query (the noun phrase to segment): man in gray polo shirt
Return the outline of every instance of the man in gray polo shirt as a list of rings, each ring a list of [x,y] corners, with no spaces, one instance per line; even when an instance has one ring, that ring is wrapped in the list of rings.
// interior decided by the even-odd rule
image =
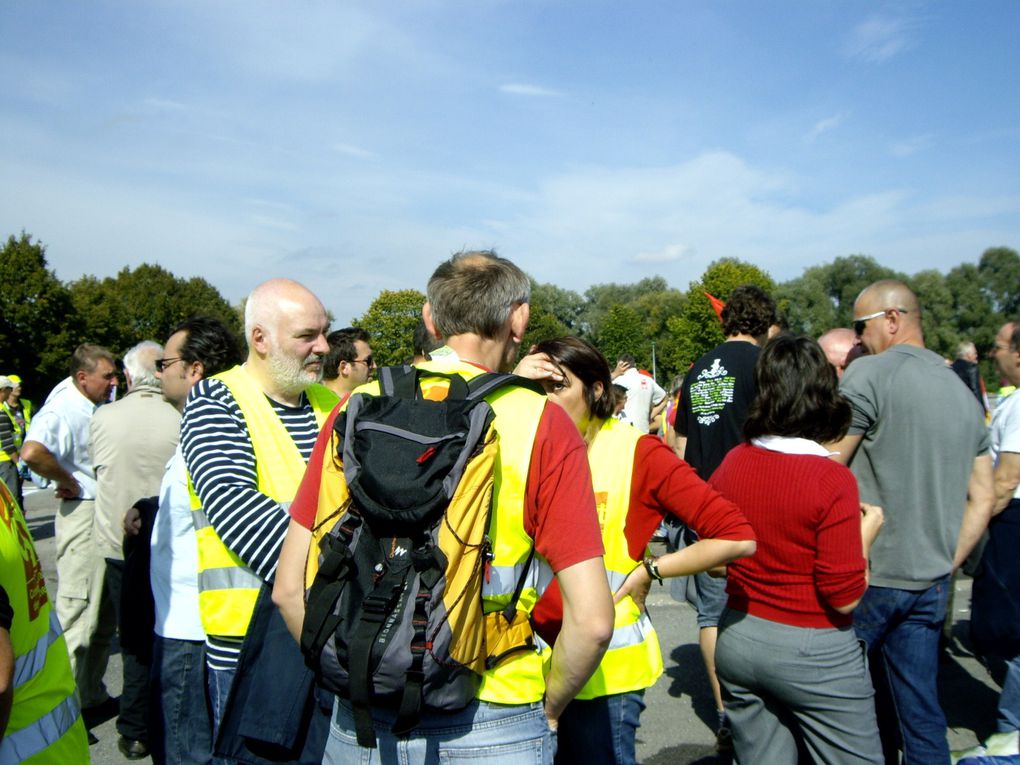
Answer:
[[[953,572],[971,551],[988,523],[994,499],[989,439],[981,407],[941,357],[924,348],[919,302],[913,292],[901,282],[884,279],[864,289],[854,305],[854,328],[869,353],[848,368],[841,380],[841,391],[853,405],[853,420],[848,436],[834,447],[839,461],[849,464],[858,481],[861,501],[884,507],[886,526],[870,552],[870,586],[854,614],[855,631],[867,644],[873,667],[880,664],[886,673],[895,711],[878,717],[884,740],[889,742],[888,730],[898,722],[906,763],[948,765],[950,758],[946,736],[946,722],[937,695],[938,645]]]

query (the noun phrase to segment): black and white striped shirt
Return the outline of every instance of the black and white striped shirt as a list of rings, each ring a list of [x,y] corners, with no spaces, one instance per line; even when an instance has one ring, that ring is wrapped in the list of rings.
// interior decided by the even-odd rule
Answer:
[[[215,379],[206,379],[197,383],[190,392],[182,417],[181,442],[185,463],[208,520],[225,545],[266,582],[273,582],[280,551],[289,522],[289,515],[279,503],[259,491],[254,450],[246,423],[234,396],[223,382]],[[310,456],[319,431],[312,408],[304,397],[300,407],[287,406],[267,398],[306,461]],[[214,669],[232,669],[236,666],[242,640],[207,635],[207,655],[209,666]]]

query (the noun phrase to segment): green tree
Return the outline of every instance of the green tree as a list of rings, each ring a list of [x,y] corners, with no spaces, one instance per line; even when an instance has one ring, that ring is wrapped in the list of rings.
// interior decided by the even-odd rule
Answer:
[[[551,284],[538,283],[532,280],[530,304],[532,311],[532,322],[534,322],[536,309],[539,309],[545,322],[545,316],[555,319],[556,325],[565,328],[563,333],[578,334],[583,333],[582,320],[585,308],[585,301],[579,294],[573,291],[564,289]]]
[[[776,286],[769,274],[758,267],[735,258],[724,258],[711,263],[700,280],[691,283],[681,313],[667,320],[667,326],[675,341],[669,348],[669,357],[664,359],[669,368],[681,373],[702,355],[724,340],[720,322],[705,292],[724,301],[736,287],[746,284],[755,284],[771,294],[775,292]]]
[[[425,294],[413,289],[407,289],[396,291],[384,290],[377,297],[362,316],[353,320],[353,325],[363,327],[371,336],[371,345],[376,363],[381,366],[403,364],[405,360],[413,355],[413,333],[421,317],[421,312],[426,299]]]
[[[26,395],[39,403],[45,392],[67,374],[70,356],[77,343],[75,332],[78,322],[68,291],[47,266],[44,246],[23,231],[18,239],[11,235],[0,251],[0,344],[0,373],[15,373],[23,377]]]
[[[612,305],[600,322],[600,331],[595,343],[609,362],[611,368],[621,354],[628,353],[634,355],[639,367],[650,367],[650,363],[645,358],[644,347],[646,343],[646,337],[643,330],[641,317],[635,309],[625,304]]]
[[[980,259],[978,268],[982,289],[990,300],[994,311],[1003,316],[1012,318],[1020,314],[1020,255],[1013,249],[1006,247],[993,247],[985,250]]]
[[[180,278],[158,265],[142,264],[132,269],[125,266],[115,277],[100,278],[85,276],[70,284],[71,298],[82,321],[82,335],[90,341],[105,345],[117,354],[121,354],[140,341],[148,338],[163,343],[174,327],[186,318],[197,315],[209,315],[220,319],[237,332],[242,328],[238,313],[216,288],[200,277]]]
[[[954,358],[957,344],[962,340],[955,323],[953,294],[946,282],[946,277],[939,271],[931,269],[917,273],[909,279],[908,283],[918,297],[922,308],[922,326],[926,347],[935,352],[950,358]]]

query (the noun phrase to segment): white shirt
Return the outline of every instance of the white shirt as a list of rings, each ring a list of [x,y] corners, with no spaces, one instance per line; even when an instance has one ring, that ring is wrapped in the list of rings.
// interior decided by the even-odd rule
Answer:
[[[155,605],[155,632],[162,637],[181,640],[203,641],[206,636],[202,627],[199,609],[197,573],[198,569],[197,540],[192,517],[185,464],[179,444],[168,464],[160,487],[159,508],[156,514],[151,539],[150,579]]]
[[[1004,399],[1000,398],[994,412],[990,427],[991,453],[994,462],[997,466],[999,462],[999,455],[1003,452],[1020,453],[1020,395],[1014,393]],[[1014,498],[1020,498],[1020,485],[1014,492]]]
[[[96,499],[96,481],[88,446],[91,418],[97,406],[82,394],[75,385],[69,384],[51,394],[42,408],[33,418],[24,441],[34,441],[43,445],[54,457],[60,466],[74,477],[82,489],[79,499]]]
[[[639,372],[636,368],[631,367],[612,382],[627,388],[628,393],[626,403],[623,411],[628,422],[643,432],[648,434],[651,409],[662,401],[667,393],[652,378]]]

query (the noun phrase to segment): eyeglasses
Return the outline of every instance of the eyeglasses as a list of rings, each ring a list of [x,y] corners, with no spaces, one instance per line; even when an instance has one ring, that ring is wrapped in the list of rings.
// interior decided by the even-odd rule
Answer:
[[[350,361],[351,364],[356,363],[364,363],[369,369],[375,366],[374,358],[373,355],[370,355],[364,359],[355,359]]]
[[[182,360],[182,357],[173,357],[169,358],[163,358],[155,360],[155,366],[156,370],[162,373],[170,366],[174,363]]]
[[[863,334],[867,321],[884,315],[891,311],[896,311],[900,313],[908,313],[908,310],[900,308],[889,308],[853,320],[853,328],[856,335],[860,336]]]

